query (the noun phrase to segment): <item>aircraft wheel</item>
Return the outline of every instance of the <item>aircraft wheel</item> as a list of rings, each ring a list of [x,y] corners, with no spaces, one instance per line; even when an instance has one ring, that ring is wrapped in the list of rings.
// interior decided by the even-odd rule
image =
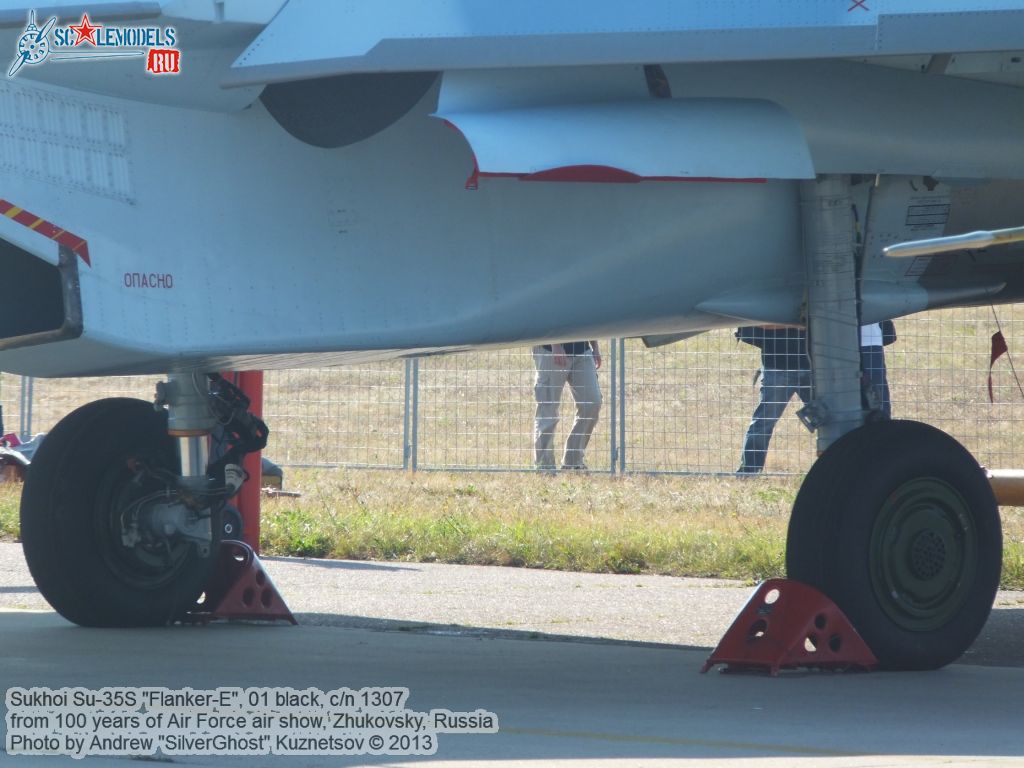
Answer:
[[[998,508],[988,481],[975,459],[956,440],[929,425],[910,421],[884,421],[866,425],[845,435],[823,454],[809,472],[797,496],[790,521],[787,544],[787,569],[789,577],[819,588],[844,611],[885,669],[934,669],[958,659],[978,635],[989,615],[999,583],[1002,557],[1002,538]]]
[[[84,626],[161,626],[177,618],[194,603],[204,586],[215,557],[200,558],[195,543],[176,535],[157,538],[149,534],[133,544],[123,539],[123,520],[145,508],[146,500],[157,498],[170,484],[137,471],[140,464],[178,474],[180,465],[175,442],[166,432],[167,415],[142,400],[117,398],[95,401],[69,414],[51,431],[36,454],[22,494],[21,531],[25,555],[33,577],[43,595],[64,618]],[[220,535],[215,523],[211,548],[215,554]]]

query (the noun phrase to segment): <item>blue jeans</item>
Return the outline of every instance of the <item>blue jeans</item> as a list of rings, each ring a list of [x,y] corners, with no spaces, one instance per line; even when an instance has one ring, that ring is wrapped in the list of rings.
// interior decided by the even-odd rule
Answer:
[[[746,434],[739,473],[746,474],[758,473],[763,469],[768,448],[775,425],[795,393],[806,405],[811,398],[812,373],[808,370],[785,370],[763,369],[760,394],[760,401],[754,413]]]
[[[884,350],[882,346],[861,347],[862,385],[865,389],[869,388],[874,390],[875,397],[881,403],[884,419],[891,419],[891,408],[890,393],[887,378]]]

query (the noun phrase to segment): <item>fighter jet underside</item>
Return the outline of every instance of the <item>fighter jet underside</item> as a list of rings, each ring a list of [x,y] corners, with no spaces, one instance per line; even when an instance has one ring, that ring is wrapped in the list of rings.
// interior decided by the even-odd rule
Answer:
[[[0,328],[0,369],[35,376],[167,374],[158,412],[137,401],[99,401],[66,417],[33,461],[22,509],[26,553],[41,590],[63,615],[85,625],[165,623],[201,591],[223,503],[238,490],[235,466],[267,436],[238,393],[208,373],[329,364],[604,336],[672,337],[741,324],[807,325],[815,377],[814,425],[822,453],[796,501],[789,537],[789,575],[819,587],[843,607],[886,667],[931,668],[956,659],[979,632],[998,584],[1001,541],[996,500],[978,463],[951,438],[923,424],[884,421],[860,396],[857,327],[937,307],[1010,303],[1024,299],[1024,247],[1014,237],[995,247],[886,257],[890,244],[1024,225],[1024,10],[1009,2],[891,3],[823,2],[812,8],[766,8],[764,4],[582,3],[395,2],[388,12],[367,1],[174,2],[93,3],[94,23],[174,29],[181,73],[149,74],[133,56],[103,62],[29,61],[25,8],[0,10],[0,50],[12,51],[12,76],[0,84],[1,173],[0,262],[11,290]],[[206,436],[217,423],[230,425],[228,457],[210,460]],[[75,24],[57,8],[51,30]]]

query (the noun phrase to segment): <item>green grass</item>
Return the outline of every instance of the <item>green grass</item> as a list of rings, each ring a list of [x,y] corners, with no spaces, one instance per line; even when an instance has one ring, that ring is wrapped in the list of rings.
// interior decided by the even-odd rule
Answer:
[[[529,474],[403,472],[356,470],[297,470],[288,472],[288,487],[303,492],[302,498],[263,499],[261,547],[266,554],[311,557],[497,565],[608,573],[641,573],[735,578],[752,582],[784,574],[784,549],[788,514],[800,482],[795,478],[730,479],[709,477],[570,475],[552,477]],[[1003,508],[1004,542],[1003,587],[1024,589],[1024,510]],[[13,540],[18,536],[19,483],[0,485],[0,539]]]
[[[20,530],[19,513],[21,487],[21,483],[5,483],[0,485],[0,541],[16,539]]]
[[[269,554],[340,558],[504,565],[581,571],[727,577],[753,581],[784,574],[784,550],[788,514],[800,482],[793,478],[737,480],[727,478],[629,476],[619,479],[601,475],[548,477],[531,475],[420,473],[309,470],[291,472],[288,485],[303,492],[301,499],[280,498],[264,501],[261,546]],[[1024,589],[1024,513],[1004,508],[1005,546],[1003,587]]]
[[[503,565],[599,572],[721,576],[755,580],[783,572],[784,514],[792,498],[791,481],[766,481],[753,500],[737,485],[712,479],[631,477],[620,480],[603,476],[540,477],[531,475],[484,475],[339,471],[331,473],[306,471],[289,479],[289,487],[303,489],[304,498],[265,501],[261,545],[266,553],[327,557]]]

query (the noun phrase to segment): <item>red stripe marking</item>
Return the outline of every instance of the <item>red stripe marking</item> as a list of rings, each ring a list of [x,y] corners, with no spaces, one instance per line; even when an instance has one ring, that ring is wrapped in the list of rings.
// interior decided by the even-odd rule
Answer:
[[[32,230],[68,248],[82,259],[85,264],[91,267],[91,263],[87,241],[80,237],[60,228],[43,218]],[[29,228],[42,218],[28,211],[22,210],[11,218],[12,220]],[[4,199],[0,199],[0,216],[18,207]]]
[[[60,231],[52,224],[44,220],[39,225],[35,227],[35,231],[51,239],[55,239],[55,235]]]
[[[80,256],[87,265],[91,266],[87,242],[83,238],[66,231],[53,239],[59,243],[67,247],[73,252]]]

